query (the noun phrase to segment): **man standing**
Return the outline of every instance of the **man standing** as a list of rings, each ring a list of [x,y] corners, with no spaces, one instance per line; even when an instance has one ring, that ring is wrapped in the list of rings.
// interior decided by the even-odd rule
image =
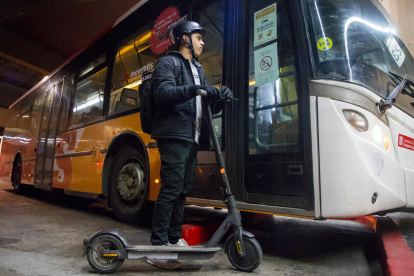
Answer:
[[[193,182],[197,160],[197,150],[201,134],[201,129],[204,114],[201,96],[196,96],[196,89],[203,89],[207,91],[208,99],[213,105],[223,97],[232,97],[232,91],[224,85],[221,90],[212,85],[208,85],[202,67],[197,61],[203,50],[204,43],[203,41],[204,31],[198,23],[190,21],[184,21],[173,28],[173,42],[179,51],[169,52],[167,56],[160,59],[153,73],[154,97],[157,106],[151,136],[157,142],[161,158],[161,188],[155,206],[153,216],[151,241],[152,245],[184,246],[188,245],[186,241],[180,238],[182,233],[182,222],[186,195],[190,192]],[[181,264],[177,261],[152,259],[147,261],[161,268],[170,269],[180,268]],[[175,74],[178,66],[180,74]]]

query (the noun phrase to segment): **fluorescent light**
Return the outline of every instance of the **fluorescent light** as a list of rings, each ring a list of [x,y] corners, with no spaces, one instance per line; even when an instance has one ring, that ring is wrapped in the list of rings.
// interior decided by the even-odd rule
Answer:
[[[91,97],[86,100],[86,103],[76,107],[73,110],[73,112],[76,112],[81,110],[87,107],[95,104],[101,101],[103,101],[103,97],[97,97],[96,95],[92,97]]]
[[[124,87],[127,88],[133,88],[141,84],[142,84],[142,80],[137,80],[139,81],[136,81]]]

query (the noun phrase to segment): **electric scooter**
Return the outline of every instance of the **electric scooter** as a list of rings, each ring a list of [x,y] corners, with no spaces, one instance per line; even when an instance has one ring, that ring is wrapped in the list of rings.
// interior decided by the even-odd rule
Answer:
[[[204,103],[208,125],[214,148],[218,167],[222,176],[223,184],[223,201],[226,205],[228,209],[228,213],[226,217],[209,241],[203,246],[176,246],[130,245],[125,238],[120,235],[116,230],[106,231],[106,230],[95,233],[91,238],[84,240],[84,252],[91,267],[99,273],[107,274],[112,273],[119,269],[125,259],[135,259],[146,258],[150,259],[177,260],[185,259],[190,260],[197,260],[210,259],[214,257],[215,253],[222,249],[218,244],[230,228],[233,228],[233,232],[227,239],[224,245],[225,251],[231,264],[237,269],[241,271],[250,272],[256,269],[260,264],[263,257],[262,248],[252,233],[247,232],[243,230],[241,222],[241,215],[237,208],[234,196],[231,192],[226,172],[224,159],[221,152],[213,122],[211,110],[208,103]],[[197,95],[207,96],[207,92],[200,89],[196,91]],[[226,102],[238,99],[224,99]]]

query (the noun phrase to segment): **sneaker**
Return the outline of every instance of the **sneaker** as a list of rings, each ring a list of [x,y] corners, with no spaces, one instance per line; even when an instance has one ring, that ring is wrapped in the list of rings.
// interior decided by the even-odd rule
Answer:
[[[151,259],[147,259],[147,263],[151,264],[163,269],[174,270],[180,268],[182,265],[179,261],[175,260],[167,260]]]
[[[168,246],[188,246],[188,244],[185,240],[181,238],[182,239],[179,239],[177,243],[173,244],[172,244],[168,242],[167,245]]]

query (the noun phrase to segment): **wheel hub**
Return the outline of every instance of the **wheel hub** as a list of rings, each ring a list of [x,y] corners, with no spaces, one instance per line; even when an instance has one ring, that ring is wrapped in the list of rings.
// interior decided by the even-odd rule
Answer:
[[[118,186],[119,194],[124,200],[128,201],[132,201],[141,200],[145,188],[144,177],[144,172],[139,163],[135,163],[131,162],[122,167],[119,173],[118,178]]]

